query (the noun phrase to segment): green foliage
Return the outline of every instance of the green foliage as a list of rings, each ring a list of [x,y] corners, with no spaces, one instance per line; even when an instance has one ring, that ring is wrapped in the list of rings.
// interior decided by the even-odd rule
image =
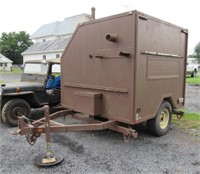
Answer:
[[[18,68],[12,68],[12,70],[10,71],[0,70],[0,74],[21,74],[22,73],[22,69]]]
[[[20,54],[24,51],[33,44],[33,43],[30,38],[30,35],[23,31],[18,32],[20,33],[12,32],[8,33],[2,33],[2,35],[0,39],[0,50],[1,54],[2,54],[12,60],[14,64],[22,64],[23,60],[23,56]]]
[[[183,119],[187,121],[188,120],[190,120],[197,121],[200,126],[200,114],[198,113],[193,113],[186,111],[185,116],[184,114]],[[199,128],[200,128],[200,127],[199,126]]]
[[[190,54],[192,55],[188,55],[188,58],[197,58],[195,54]]]
[[[200,84],[200,76],[193,77],[189,76],[187,76],[186,79],[186,83],[192,84],[196,85],[194,84]]]
[[[195,132],[192,133],[195,133],[196,135],[200,135],[200,113],[193,113],[186,111],[185,112],[183,116],[180,120],[178,119],[177,119],[176,115],[173,115],[172,122],[172,124],[175,124],[179,126],[179,128],[187,130],[192,130],[194,131],[195,128]]]
[[[198,61],[199,64],[200,62],[200,42],[195,46],[195,49],[194,53]]]

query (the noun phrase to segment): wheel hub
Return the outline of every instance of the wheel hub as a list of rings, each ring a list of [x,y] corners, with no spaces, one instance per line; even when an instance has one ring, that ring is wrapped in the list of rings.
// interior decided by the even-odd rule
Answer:
[[[14,108],[11,112],[11,114],[14,119],[18,119],[18,117],[24,114],[24,112],[22,108],[21,107],[18,107]]]
[[[169,120],[169,111],[167,109],[163,109],[163,110],[160,115],[160,126],[163,130],[164,129],[167,127]]]

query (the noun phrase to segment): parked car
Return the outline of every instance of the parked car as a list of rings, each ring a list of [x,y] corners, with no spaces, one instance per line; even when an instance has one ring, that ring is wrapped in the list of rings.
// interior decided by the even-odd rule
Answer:
[[[191,77],[195,77],[198,71],[198,68],[199,64],[198,66],[197,62],[195,58],[187,58],[187,69],[186,67],[187,71],[188,72],[186,73],[191,75]]]
[[[60,71],[60,58],[44,60],[37,60],[27,61],[24,66],[23,72],[21,77],[21,81],[16,83],[1,84],[0,89],[0,102],[1,114],[2,120],[6,123],[11,126],[18,126],[18,117],[24,115],[25,117],[30,118],[31,112],[31,108],[38,108],[43,106],[47,104],[51,106],[54,106],[60,103],[60,90],[57,86],[56,89],[47,89],[49,81],[52,83],[54,77],[53,73]]]

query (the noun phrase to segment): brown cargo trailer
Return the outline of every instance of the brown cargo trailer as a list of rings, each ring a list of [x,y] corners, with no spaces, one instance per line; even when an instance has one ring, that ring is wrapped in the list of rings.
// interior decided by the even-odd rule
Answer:
[[[171,119],[170,112],[179,108],[183,107],[185,91],[185,74],[187,50],[187,30],[142,13],[137,11],[134,11],[117,15],[85,23],[77,28],[71,40],[62,57],[62,91],[61,100],[64,107],[72,109],[76,111],[93,115],[99,115],[110,120],[114,120],[133,125],[155,118],[160,109],[165,109],[160,112],[168,112],[169,116],[165,119]],[[152,131],[157,135],[165,134],[165,132]],[[152,120],[148,122],[152,125]],[[169,120],[162,120],[167,122]]]
[[[50,132],[63,132],[109,129],[124,133],[125,138],[138,135],[130,126],[142,123],[146,123],[149,131],[157,136],[161,136],[167,133],[169,129],[171,121],[172,113],[179,115],[184,114],[177,110],[184,106],[187,46],[188,34],[187,30],[177,26],[137,11],[130,12],[121,14],[80,24],[77,28],[63,54],[61,60],[62,83],[61,88],[61,105],[65,110],[60,111],[49,116],[47,107],[45,107],[45,117],[30,124],[27,123],[26,118],[21,117],[19,130],[12,133],[17,134],[26,135],[29,143],[33,144],[41,133],[46,133],[47,149],[47,155],[43,158],[41,156],[36,160],[36,164],[44,166],[52,165],[60,162],[62,158],[56,161],[51,155],[49,148],[50,136]],[[72,115],[73,118],[87,122],[89,124],[70,125],[66,125],[51,120],[65,115]],[[41,162],[44,158],[46,162]]]

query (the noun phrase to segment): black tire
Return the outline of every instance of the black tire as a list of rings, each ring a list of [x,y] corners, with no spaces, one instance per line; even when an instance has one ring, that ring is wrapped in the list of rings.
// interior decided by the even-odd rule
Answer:
[[[16,127],[18,124],[18,116],[24,115],[25,117],[30,118],[31,110],[30,106],[25,100],[21,99],[13,99],[11,100],[10,100],[3,106],[2,111],[2,120],[6,123],[12,127]]]
[[[169,131],[171,123],[172,115],[172,108],[170,103],[166,101],[164,101],[160,107],[158,113],[157,111],[156,117],[152,119],[147,121],[147,130],[152,134],[156,136],[162,136],[166,134]]]

